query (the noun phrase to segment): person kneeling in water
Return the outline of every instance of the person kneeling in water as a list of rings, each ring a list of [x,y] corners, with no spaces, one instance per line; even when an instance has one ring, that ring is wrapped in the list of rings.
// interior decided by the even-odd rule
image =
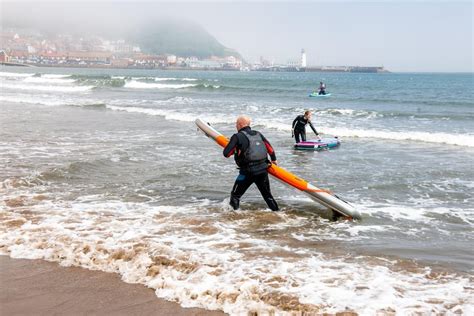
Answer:
[[[326,95],[326,85],[322,82],[320,82],[319,90],[318,94],[321,95]]]
[[[265,137],[259,132],[251,129],[250,125],[251,121],[249,117],[244,115],[237,117],[236,124],[237,133],[233,134],[228,144],[223,151],[223,155],[227,158],[234,154],[234,159],[240,170],[239,174],[236,179],[230,195],[230,204],[234,210],[239,209],[240,201],[242,196],[250,186],[251,184],[255,183],[261,194],[268,206],[273,211],[278,211],[279,208],[271,193],[268,173],[267,169],[269,165],[268,155],[270,156],[272,163],[277,164],[276,155],[271,145]]]

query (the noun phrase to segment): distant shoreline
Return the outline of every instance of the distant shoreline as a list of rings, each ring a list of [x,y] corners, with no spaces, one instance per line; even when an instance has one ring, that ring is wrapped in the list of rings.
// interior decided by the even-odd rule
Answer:
[[[244,70],[233,68],[209,68],[187,67],[113,67],[109,65],[54,65],[32,64],[11,63],[7,62],[2,62],[0,65],[7,66],[38,68],[59,68],[82,69],[116,69],[135,70],[139,69],[146,70],[181,71],[227,71],[258,72],[316,72],[339,73],[392,73],[388,70],[378,71],[354,71],[339,69],[327,69],[319,67],[309,67],[301,69],[295,68],[282,68],[274,67],[249,70]],[[378,67],[359,67],[362,68],[380,68]]]
[[[26,64],[16,63],[5,62],[1,62],[0,65],[4,66],[8,66],[23,67],[34,67],[34,66]]]
[[[56,65],[37,65],[25,64],[9,63],[1,62],[0,66],[20,67],[39,68],[53,68],[76,69],[82,69],[86,68],[91,69],[110,69],[135,70],[139,69],[148,70],[176,70],[207,71],[238,71],[240,70],[218,69],[207,69],[185,68],[181,67],[171,68],[170,67],[164,68],[132,68],[110,67],[89,67],[80,66],[76,67],[72,66]],[[463,74],[470,75],[474,74],[474,71],[451,71],[447,72],[431,71],[385,71],[377,74],[391,73],[389,74]],[[307,72],[315,72],[338,73],[342,73],[339,71],[333,71],[325,70],[319,71],[313,70],[315,71],[304,71]],[[270,71],[258,70],[251,70],[251,72],[268,72]],[[352,72],[343,72],[346,73],[350,73]],[[352,73],[357,74],[353,72]]]
[[[9,63],[0,63],[0,65],[10,66],[40,68],[60,68],[83,69],[123,69],[134,70],[138,69],[149,70],[190,70],[213,71],[240,71],[240,69],[224,68],[194,68],[188,67],[190,68],[184,67],[114,67],[107,65],[65,65],[61,64],[55,65],[31,64]]]

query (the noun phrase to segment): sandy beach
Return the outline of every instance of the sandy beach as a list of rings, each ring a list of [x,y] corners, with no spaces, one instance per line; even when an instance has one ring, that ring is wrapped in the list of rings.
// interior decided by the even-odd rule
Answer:
[[[179,304],[163,300],[156,297],[154,291],[141,285],[125,283],[115,274],[87,270],[75,267],[62,267],[54,263],[38,260],[12,259],[6,256],[0,256],[0,315],[64,315],[77,314],[100,315],[173,315],[185,316],[224,315],[224,313],[194,308],[182,308]]]

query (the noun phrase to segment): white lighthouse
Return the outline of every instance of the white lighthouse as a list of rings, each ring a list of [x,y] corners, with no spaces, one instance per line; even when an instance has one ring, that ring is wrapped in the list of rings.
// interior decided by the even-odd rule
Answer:
[[[302,68],[306,68],[307,64],[306,59],[306,54],[304,49],[302,49],[301,52],[301,66]]]

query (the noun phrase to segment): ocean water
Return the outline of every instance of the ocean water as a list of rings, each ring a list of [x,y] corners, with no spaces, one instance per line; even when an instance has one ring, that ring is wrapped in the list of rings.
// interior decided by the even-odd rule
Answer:
[[[395,74],[293,73],[172,71],[35,68],[2,67],[0,73],[0,252],[15,258],[36,258],[120,274],[124,282],[141,283],[156,290],[157,296],[188,306],[219,309],[236,316],[258,311],[259,315],[310,314],[352,311],[362,314],[474,314],[474,194],[474,119],[473,74]],[[228,197],[237,173],[233,160],[224,158],[219,147],[195,129],[194,121],[198,116],[229,137],[234,132],[234,120],[240,113],[252,116],[254,128],[262,132],[274,146],[280,165],[322,188],[329,189],[353,204],[362,213],[362,221],[329,221],[326,210],[296,190],[271,179],[272,190],[283,211],[274,213],[268,209],[254,186],[244,195],[239,212],[228,208]],[[339,136],[343,144],[338,149],[320,152],[294,151],[290,122],[307,108],[314,111],[313,122],[320,133]],[[323,79],[333,96],[313,99],[307,96]]]

